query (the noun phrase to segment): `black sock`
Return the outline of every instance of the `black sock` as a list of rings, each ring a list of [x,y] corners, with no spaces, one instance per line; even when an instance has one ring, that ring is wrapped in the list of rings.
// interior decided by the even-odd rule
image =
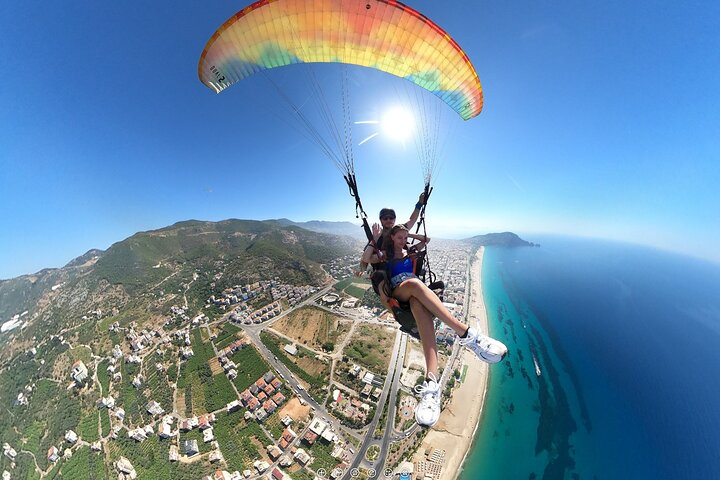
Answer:
[[[460,338],[467,338],[469,330],[470,327],[468,327],[463,335],[460,336]]]

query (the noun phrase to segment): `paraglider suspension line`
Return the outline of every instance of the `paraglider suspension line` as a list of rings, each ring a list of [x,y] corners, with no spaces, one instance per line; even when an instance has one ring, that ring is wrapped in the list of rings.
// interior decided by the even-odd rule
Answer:
[[[427,237],[425,218],[425,214],[427,203],[433,189],[429,183],[425,183],[424,198],[415,232],[417,235],[422,227],[423,236]],[[426,283],[434,283],[436,279],[435,275],[431,270],[429,258],[427,254],[427,248],[424,261],[425,263],[425,269],[420,278]]]

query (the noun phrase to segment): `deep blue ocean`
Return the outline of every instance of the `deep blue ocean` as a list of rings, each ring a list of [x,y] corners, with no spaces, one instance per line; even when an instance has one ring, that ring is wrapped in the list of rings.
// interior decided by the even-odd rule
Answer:
[[[720,265],[639,246],[582,239],[543,237],[530,239],[543,245],[538,248],[486,248],[483,266],[483,287],[492,335],[508,344],[510,355],[502,364],[491,366],[490,383],[483,415],[472,450],[459,477],[463,480],[492,479],[720,479]]]

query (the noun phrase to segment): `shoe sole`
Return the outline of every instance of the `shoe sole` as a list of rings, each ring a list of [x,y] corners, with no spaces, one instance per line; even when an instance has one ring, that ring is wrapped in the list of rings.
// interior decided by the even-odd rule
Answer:
[[[488,352],[482,351],[480,349],[476,350],[472,348],[468,345],[462,345],[466,348],[474,353],[478,356],[480,360],[490,364],[494,364],[500,362],[507,356],[508,350],[506,346],[502,342],[492,339],[494,345],[501,345],[502,354],[496,354]]]

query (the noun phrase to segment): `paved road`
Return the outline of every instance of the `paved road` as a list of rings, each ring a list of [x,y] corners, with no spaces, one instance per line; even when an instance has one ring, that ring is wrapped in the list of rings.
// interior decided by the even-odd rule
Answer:
[[[380,451],[378,457],[375,461],[370,461],[365,458],[366,449],[359,458],[361,461],[360,466],[369,469],[373,469],[377,472],[381,472],[387,457],[390,442],[395,440],[396,436],[394,428],[394,420],[396,412],[396,402],[399,391],[399,384],[403,366],[408,338],[406,334],[401,333],[398,355],[396,364],[390,366],[389,371],[394,370],[395,374],[393,379],[388,402],[388,412],[383,429],[383,436],[380,440],[373,437],[374,432],[367,433],[370,437],[369,447],[374,445],[380,447]]]
[[[389,402],[388,415],[384,431],[384,435],[381,444],[380,454],[372,467],[378,472],[382,471],[389,451],[390,442],[394,439],[394,427],[397,405],[396,400],[399,393],[399,387],[408,339],[407,335],[403,333],[401,336],[400,354],[399,354]]]
[[[398,329],[395,341],[389,367],[388,373],[383,387],[383,391],[377,405],[378,407],[373,418],[368,427],[367,433],[353,460],[343,476],[343,480],[353,479],[352,472],[360,466],[363,461],[368,448],[378,441],[373,438],[375,430],[382,414],[383,408],[391,392],[397,396],[397,392],[391,389],[391,384],[395,376],[399,376],[401,370],[396,369],[399,355],[405,334],[400,333]],[[386,430],[385,435],[388,435]]]

